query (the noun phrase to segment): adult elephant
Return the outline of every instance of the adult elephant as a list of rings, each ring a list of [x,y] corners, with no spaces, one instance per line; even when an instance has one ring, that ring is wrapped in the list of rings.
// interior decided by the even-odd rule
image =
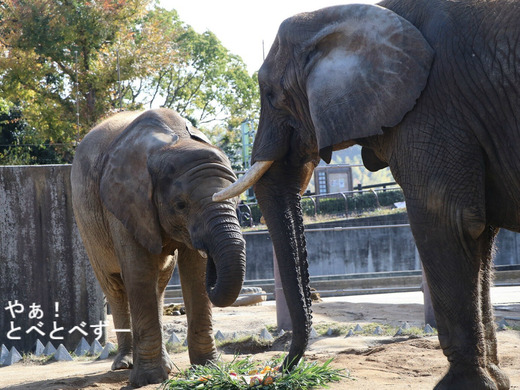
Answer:
[[[254,165],[237,185],[215,196],[217,200],[238,193],[256,181],[255,191],[274,244],[294,329],[293,341],[284,366],[291,367],[302,355],[307,345],[311,318],[308,270],[299,194],[306,187],[308,174],[320,157],[329,163],[332,151],[356,144],[361,144],[364,165],[372,171],[388,166],[404,191],[410,221],[432,296],[441,346],[450,363],[449,373],[437,384],[438,389],[508,389],[509,380],[499,367],[495,329],[489,291],[492,278],[492,247],[499,226],[520,232],[520,23],[520,1],[386,0],[377,5],[355,5],[337,6],[295,16],[283,22],[272,47],[259,73],[262,106],[259,126],[252,154]]]
[[[167,379],[172,364],[162,342],[162,316],[164,291],[177,262],[187,316],[189,356],[192,364],[203,364],[217,357],[212,331],[211,303],[217,306],[231,305],[239,294],[245,274],[245,242],[242,237],[235,210],[236,201],[213,202],[211,198],[214,192],[226,187],[236,179],[226,156],[218,149],[210,145],[202,134],[193,128],[173,110],[160,109],[137,113],[122,113],[109,118],[90,131],[77,148],[71,174],[74,213],[89,259],[112,310],[115,329],[132,329],[131,333],[117,333],[119,351],[111,369],[133,368],[129,379],[133,385],[140,386],[150,383],[159,383]]]

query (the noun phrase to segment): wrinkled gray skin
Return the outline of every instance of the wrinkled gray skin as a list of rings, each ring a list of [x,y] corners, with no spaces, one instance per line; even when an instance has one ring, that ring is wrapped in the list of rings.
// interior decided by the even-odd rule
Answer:
[[[215,191],[225,187],[236,180],[229,162],[221,151],[200,139],[201,133],[192,128],[190,132],[197,135],[190,137],[185,120],[171,110],[160,109],[139,113],[123,113],[115,115],[94,128],[81,142],[76,153],[71,173],[74,210],[78,226],[92,266],[111,307],[115,328],[132,329],[132,333],[117,333],[119,350],[111,369],[133,368],[129,379],[135,387],[166,380],[172,364],[163,346],[161,322],[164,291],[177,262],[179,270],[188,323],[188,346],[191,364],[204,364],[217,357],[212,330],[211,303],[221,307],[232,304],[239,294],[245,273],[245,243],[242,237],[235,211],[236,201],[213,202],[210,197]],[[198,252],[205,251],[208,261]]]
[[[253,150],[252,161],[275,161],[256,185],[255,191],[274,243],[294,331],[293,339],[285,367],[291,367],[301,357],[307,345],[311,319],[309,280],[299,198],[299,192],[306,187],[306,173],[322,158],[329,163],[332,151],[360,143],[365,166],[375,171],[389,165],[406,198],[409,218],[431,291],[441,346],[450,363],[449,370],[436,389],[509,389],[509,380],[499,367],[495,329],[489,291],[492,278],[492,247],[499,226],[520,232],[520,5],[520,1],[387,0],[377,5],[350,5],[334,7],[295,16],[282,23],[274,43],[259,73],[262,104],[260,122]]]

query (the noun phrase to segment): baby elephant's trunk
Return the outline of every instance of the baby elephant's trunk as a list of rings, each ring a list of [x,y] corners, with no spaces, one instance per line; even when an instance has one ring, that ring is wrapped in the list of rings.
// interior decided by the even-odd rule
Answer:
[[[245,250],[245,242],[242,235],[235,210],[228,204],[225,210],[222,209],[224,205],[217,203],[215,208],[210,213],[207,221],[211,238],[206,243],[209,254],[207,263],[206,282],[206,288],[211,302],[216,306],[221,307],[225,307],[234,303],[240,292],[245,275],[245,263],[246,259]]]

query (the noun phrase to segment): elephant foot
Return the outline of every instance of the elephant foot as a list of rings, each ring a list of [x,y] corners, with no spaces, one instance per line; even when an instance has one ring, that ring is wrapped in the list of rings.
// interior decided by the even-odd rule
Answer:
[[[173,370],[174,365],[170,358],[168,353],[164,347],[163,346],[162,363],[162,364],[166,371],[167,369],[167,373],[171,372],[172,368]]]
[[[169,371],[165,367],[159,366],[161,367],[150,368],[144,368],[134,367],[130,375],[130,381],[131,385],[135,387],[139,387],[144,386],[150,384],[158,384],[163,382],[168,379],[168,375]]]
[[[510,389],[510,382],[508,377],[497,365],[490,363],[486,367],[489,374],[495,382],[498,389],[501,390],[506,390]]]
[[[463,370],[450,368],[449,372],[444,377],[435,387],[434,390],[497,390],[499,389],[495,383],[483,368],[477,367],[478,368],[471,367]]]
[[[218,357],[216,350],[211,351],[213,352],[207,353],[201,353],[197,352],[189,351],[190,357],[190,363],[193,365],[205,365],[211,362],[213,362],[217,360],[217,355]]]
[[[126,353],[126,354],[119,352],[121,353],[118,353],[111,367],[112,370],[127,369],[131,369],[133,366],[133,358],[132,353]]]
[[[174,365],[164,347],[163,349],[160,364],[154,363],[149,361],[145,362],[136,363],[130,375],[130,383],[135,387],[139,387],[151,384],[156,384],[161,383],[168,379],[168,373],[172,370]]]

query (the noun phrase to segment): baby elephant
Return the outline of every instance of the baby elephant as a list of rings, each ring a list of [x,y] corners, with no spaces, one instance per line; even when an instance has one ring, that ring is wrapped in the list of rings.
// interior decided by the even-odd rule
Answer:
[[[138,113],[134,112],[117,114],[92,129],[77,148],[71,174],[74,212],[81,236],[97,278],[110,304],[116,329],[131,329],[131,332],[117,332],[119,350],[111,369],[133,368],[130,377],[131,385],[138,386],[162,382],[168,377],[172,364],[162,342],[162,319],[164,291],[176,264],[178,264],[187,317],[189,355],[192,364],[203,364],[217,357],[213,338],[211,304],[222,307],[232,304],[239,294],[245,274],[245,245],[235,211],[236,201],[212,202],[212,195],[232,183],[236,178],[225,155],[175,112],[166,108]]]

